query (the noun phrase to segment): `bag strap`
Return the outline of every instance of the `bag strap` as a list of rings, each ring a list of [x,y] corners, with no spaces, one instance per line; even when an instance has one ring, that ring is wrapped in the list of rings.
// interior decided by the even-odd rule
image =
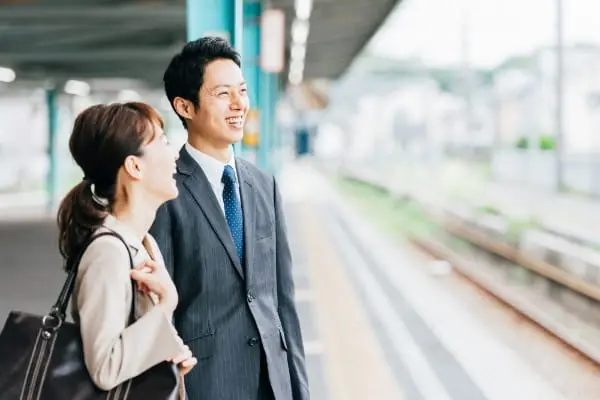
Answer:
[[[56,323],[59,327],[64,322],[66,314],[66,309],[73,292],[77,275],[79,264],[84,253],[93,241],[104,236],[113,236],[120,240],[126,247],[129,258],[131,270],[135,268],[132,256],[127,243],[117,232],[110,230],[111,231],[102,232],[91,236],[75,259],[68,271],[68,275],[62,288],[58,298],[47,317],[57,319]],[[136,317],[135,312],[137,308],[136,291],[136,285],[132,278],[131,282],[132,288],[132,304],[129,317],[129,325],[136,321]]]

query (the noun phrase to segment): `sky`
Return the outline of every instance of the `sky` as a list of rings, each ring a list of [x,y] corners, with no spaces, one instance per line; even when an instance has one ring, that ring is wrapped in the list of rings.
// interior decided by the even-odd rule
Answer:
[[[455,64],[462,60],[462,47],[461,32],[467,32],[468,58],[471,66],[486,68],[495,67],[510,56],[526,54],[539,47],[552,45],[556,39],[556,0],[403,0],[388,18],[369,44],[369,51],[381,55],[395,58],[420,57],[428,64],[434,66],[445,66]],[[600,14],[600,0],[563,0],[564,37],[565,43],[584,42],[600,44],[600,24],[597,19]]]

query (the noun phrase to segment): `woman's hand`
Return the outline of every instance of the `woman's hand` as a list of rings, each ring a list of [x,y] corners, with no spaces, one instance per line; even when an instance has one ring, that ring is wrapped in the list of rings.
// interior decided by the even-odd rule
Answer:
[[[172,362],[177,365],[182,374],[185,375],[190,372],[197,363],[197,359],[192,355],[191,351],[188,346],[184,346],[184,351],[179,355],[168,360],[168,361]]]
[[[150,292],[154,293],[158,298],[160,304],[167,308],[168,312],[173,313],[178,302],[178,295],[175,286],[168,273],[162,271],[153,260],[149,259],[138,265],[135,269],[131,271],[131,276],[137,283],[139,290],[146,294]]]

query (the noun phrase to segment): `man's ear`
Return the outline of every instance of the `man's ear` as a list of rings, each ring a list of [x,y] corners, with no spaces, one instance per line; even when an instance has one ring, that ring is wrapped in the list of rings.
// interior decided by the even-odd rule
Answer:
[[[191,120],[193,115],[195,111],[195,107],[191,101],[184,99],[180,97],[176,97],[173,101],[173,106],[178,115],[187,120]]]

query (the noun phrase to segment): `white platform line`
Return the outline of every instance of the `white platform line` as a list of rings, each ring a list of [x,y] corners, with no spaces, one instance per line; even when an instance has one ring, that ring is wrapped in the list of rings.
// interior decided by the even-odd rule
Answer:
[[[377,258],[377,267],[407,300],[439,340],[454,356],[490,400],[497,400],[524,398],[529,399],[565,399],[562,395],[554,390],[539,374],[528,365],[511,349],[488,333],[484,327],[470,315],[459,302],[447,292],[429,283],[423,274],[420,274],[414,260],[397,250],[390,240],[379,232],[356,213],[339,204],[345,218],[354,229],[358,236]]]
[[[368,295],[367,300],[370,304],[372,312],[379,318],[394,346],[394,349],[402,359],[420,392],[426,400],[451,400],[450,396],[428,362],[426,358],[412,338],[406,327],[396,314],[390,301],[384,294],[382,287],[378,284],[373,275],[363,263],[355,262],[349,264],[357,276],[360,284]],[[332,221],[331,226],[335,231],[335,238],[347,238],[338,242],[344,246],[345,250],[349,255],[348,259],[358,260],[362,258],[355,248],[348,243],[347,233],[336,223]]]

